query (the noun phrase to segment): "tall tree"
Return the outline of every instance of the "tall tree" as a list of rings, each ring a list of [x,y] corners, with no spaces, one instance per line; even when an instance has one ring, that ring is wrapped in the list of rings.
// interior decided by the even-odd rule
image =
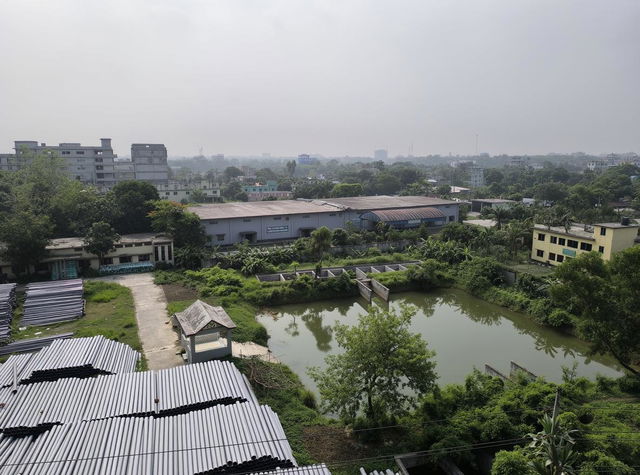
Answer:
[[[339,183],[334,186],[331,192],[331,197],[353,197],[362,195],[363,191],[363,186],[359,183]]]
[[[153,208],[149,214],[153,230],[157,232],[163,232],[169,234],[174,240],[175,247],[180,248],[187,246],[202,247],[206,244],[206,237],[204,228],[201,223],[200,218],[195,214],[187,211],[186,206],[175,202],[159,200],[153,203]]]
[[[116,232],[111,226],[111,225],[105,222],[97,222],[92,224],[84,238],[84,243],[85,247],[88,252],[97,256],[99,260],[101,264],[105,255],[115,249],[115,244],[120,240],[120,236]]]
[[[311,252],[316,258],[321,259],[323,255],[326,251],[330,249],[332,240],[332,233],[327,227],[323,226],[311,232],[310,248]]]
[[[294,176],[297,165],[296,160],[286,161],[286,166],[287,172],[290,177],[292,177]]]
[[[353,421],[362,411],[371,422],[379,421],[383,415],[400,415],[416,404],[418,398],[434,388],[436,377],[433,351],[428,350],[426,343],[419,334],[412,334],[409,330],[411,319],[415,312],[414,307],[402,306],[399,311],[393,309],[387,310],[371,306],[367,313],[360,316],[358,324],[352,327],[337,323],[334,329],[336,341],[345,352],[326,357],[326,369],[312,368],[308,372],[318,385],[324,410],[337,414],[346,421]]]
[[[151,223],[148,215],[153,206],[152,201],[158,200],[159,196],[155,187],[150,183],[138,181],[124,181],[115,185],[111,192],[114,198],[119,211],[119,216],[115,222],[117,231],[122,234],[133,233],[147,232],[151,230]]]
[[[24,272],[30,276],[30,266],[38,264],[47,254],[46,247],[49,243],[53,230],[53,226],[50,219],[46,216],[36,214],[30,211],[20,211],[9,215],[4,219],[0,221],[0,241],[4,243],[3,255],[12,265],[16,274]]]
[[[614,255],[610,262],[605,262],[599,254],[595,252],[582,255],[564,263],[555,270],[556,284],[551,287],[551,295],[558,304],[579,317],[578,330],[591,344],[591,352],[598,354],[610,353],[628,371],[640,378],[640,373],[632,364],[640,351],[640,315],[637,311],[640,307],[640,246],[635,246]]]

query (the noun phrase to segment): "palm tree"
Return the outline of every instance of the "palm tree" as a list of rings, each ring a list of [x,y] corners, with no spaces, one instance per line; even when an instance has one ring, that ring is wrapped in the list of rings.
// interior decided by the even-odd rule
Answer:
[[[501,207],[496,208],[491,208],[489,215],[493,217],[496,222],[496,227],[501,230],[502,224],[510,217],[510,213],[508,209]]]

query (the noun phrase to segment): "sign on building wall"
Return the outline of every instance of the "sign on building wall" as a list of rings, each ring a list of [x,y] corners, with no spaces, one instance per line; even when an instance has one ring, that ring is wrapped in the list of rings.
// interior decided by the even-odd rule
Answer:
[[[287,225],[281,225],[279,226],[268,226],[266,232],[269,233],[277,233],[288,232],[289,230],[289,226]]]
[[[574,250],[567,249],[563,249],[562,252],[565,256],[574,257],[576,256],[576,251]]]

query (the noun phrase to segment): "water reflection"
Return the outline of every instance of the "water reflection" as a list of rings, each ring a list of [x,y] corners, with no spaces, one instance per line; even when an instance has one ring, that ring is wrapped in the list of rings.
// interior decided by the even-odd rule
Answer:
[[[411,331],[421,334],[436,353],[437,369],[440,376],[439,383],[460,382],[475,367],[482,368],[486,363],[508,374],[510,361],[515,361],[536,374],[558,382],[562,377],[562,366],[571,366],[575,360],[578,364],[578,375],[592,377],[599,373],[611,376],[619,375],[617,366],[611,358],[599,356],[591,358],[586,356],[589,347],[584,342],[546,327],[541,327],[528,317],[478,299],[456,289],[448,289],[429,293],[412,292],[395,295],[388,305],[396,309],[403,303],[415,305],[418,310],[411,324]],[[354,324],[357,320],[357,316],[365,311],[366,302],[361,299],[346,299],[334,301],[281,306],[272,313],[258,316],[271,336],[269,345],[274,354],[293,369],[310,388],[316,388],[305,372],[308,366],[323,366],[326,355],[342,351],[333,341],[333,329],[336,323]]]

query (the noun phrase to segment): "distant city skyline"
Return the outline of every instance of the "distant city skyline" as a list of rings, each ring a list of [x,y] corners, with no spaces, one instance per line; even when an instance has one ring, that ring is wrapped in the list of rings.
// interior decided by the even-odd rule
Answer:
[[[0,75],[0,153],[9,153],[14,140],[36,140],[53,144],[69,141],[91,144],[98,137],[112,137],[116,154],[126,156],[131,142],[165,143],[170,157],[221,154],[229,156],[294,156],[305,153],[333,156],[372,156],[374,149],[387,149],[390,157],[401,155],[474,155],[475,149],[492,154],[516,154],[640,152],[640,62],[638,57],[640,1],[617,0],[613,3],[599,0],[484,0],[480,1],[376,0],[347,0],[343,2],[275,0],[257,2],[182,0],[116,0],[106,3],[71,0],[40,2],[5,0],[0,5],[0,43],[5,74]]]

